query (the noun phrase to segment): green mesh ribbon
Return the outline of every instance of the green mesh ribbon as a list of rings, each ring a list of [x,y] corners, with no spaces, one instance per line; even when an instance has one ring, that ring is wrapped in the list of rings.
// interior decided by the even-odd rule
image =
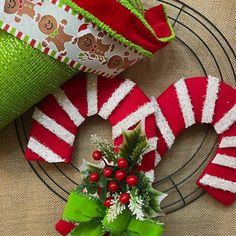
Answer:
[[[1,128],[28,109],[48,94],[55,88],[59,87],[62,83],[77,73],[77,71],[58,61],[35,49],[7,33],[1,30],[0,31],[0,108],[0,128]]]

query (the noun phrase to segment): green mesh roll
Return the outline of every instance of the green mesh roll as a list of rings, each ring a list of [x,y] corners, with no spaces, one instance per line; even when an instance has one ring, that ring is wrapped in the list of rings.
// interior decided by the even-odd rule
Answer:
[[[60,62],[59,62],[25,43],[19,40],[13,36],[1,30],[0,31],[0,128],[1,128],[13,120],[52,91],[53,89],[58,87],[65,81],[77,73],[77,71]]]

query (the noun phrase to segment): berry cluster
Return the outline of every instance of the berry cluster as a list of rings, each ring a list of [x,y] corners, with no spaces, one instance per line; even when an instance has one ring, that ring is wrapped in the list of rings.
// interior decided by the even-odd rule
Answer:
[[[89,177],[89,181],[92,183],[96,183],[99,181],[100,175],[102,175],[107,178],[108,182],[107,187],[108,190],[111,194],[121,190],[121,194],[119,197],[119,202],[122,204],[126,204],[130,201],[130,196],[128,192],[123,192],[122,191],[122,187],[125,183],[128,187],[133,187],[137,185],[138,183],[138,178],[137,176],[133,174],[129,174],[130,170],[128,161],[124,158],[120,157],[117,161],[115,166],[111,166],[107,165],[104,168],[101,173],[94,172],[90,173]],[[103,160],[103,155],[101,151],[97,150],[93,152],[92,156],[94,160],[98,161],[102,160],[106,163],[104,159]],[[104,204],[105,207],[110,207],[112,204],[112,197],[110,196],[105,199]],[[98,189],[98,193],[102,190]]]

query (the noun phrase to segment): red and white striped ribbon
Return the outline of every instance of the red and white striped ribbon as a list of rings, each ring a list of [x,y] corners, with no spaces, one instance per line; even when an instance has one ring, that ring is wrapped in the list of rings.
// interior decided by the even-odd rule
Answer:
[[[155,136],[155,124],[154,109],[152,101],[148,98],[136,84],[129,80],[125,80],[120,78],[115,78],[111,80],[93,75],[81,75],[72,79],[43,100],[39,106],[35,108],[33,115],[33,123],[28,144],[25,155],[28,160],[43,160],[49,162],[65,162],[70,163],[72,158],[73,145],[78,128],[87,117],[97,114],[103,118],[109,121],[112,127],[112,134],[116,147],[123,143],[122,130],[127,130],[132,128],[141,121],[150,143],[150,147],[143,157],[142,163],[140,168],[146,172],[152,171],[148,174],[152,174],[156,163],[156,158],[160,159],[156,152],[157,140]]]
[[[203,77],[183,79],[171,86],[160,96],[156,99],[156,118],[158,142],[157,149],[162,157],[168,149],[170,149],[176,138],[184,129],[196,123],[205,123],[212,124],[219,136],[218,145],[216,154],[199,179],[198,178],[197,184],[209,193],[215,198],[227,206],[233,203],[236,197],[236,148],[236,90],[222,82],[218,79],[210,76],[207,78]]]

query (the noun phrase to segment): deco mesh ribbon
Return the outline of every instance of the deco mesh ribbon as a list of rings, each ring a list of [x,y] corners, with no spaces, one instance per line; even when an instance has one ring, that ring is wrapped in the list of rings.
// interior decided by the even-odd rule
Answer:
[[[167,45],[175,36],[172,28],[166,17],[165,8],[161,5],[144,12],[138,1],[108,0],[93,1],[75,0],[48,0],[44,1],[38,0],[31,1],[27,0],[5,0],[0,3],[0,28],[4,31],[0,31],[0,44],[1,48],[0,63],[1,93],[0,128],[19,115],[41,99],[51,91],[80,70],[92,73],[96,73],[108,77],[112,77],[121,72],[145,56],[150,56],[155,52]],[[121,14],[123,22],[119,21]],[[59,62],[51,58],[59,60]]]

